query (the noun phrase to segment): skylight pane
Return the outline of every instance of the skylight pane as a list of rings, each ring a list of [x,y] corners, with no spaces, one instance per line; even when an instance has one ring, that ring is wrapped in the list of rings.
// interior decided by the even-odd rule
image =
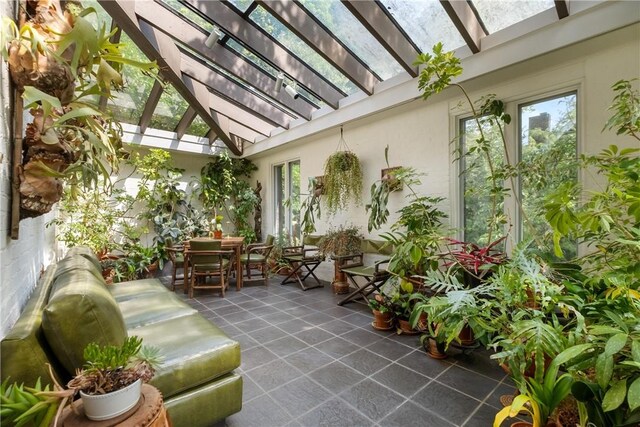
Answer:
[[[254,0],[230,0],[228,1],[232,4],[242,12],[244,13],[249,7],[253,1]]]
[[[473,3],[481,18],[490,34],[517,23],[550,8],[554,7],[554,0],[473,0]]]
[[[187,129],[185,133],[189,135],[192,135],[200,137],[205,137],[209,130],[209,127],[198,114]]]
[[[449,18],[438,0],[381,0],[381,3],[417,46],[422,52],[430,52],[437,42],[441,42],[447,51],[457,49],[465,44],[464,40]]]
[[[275,39],[324,77],[344,92],[348,94],[353,94],[359,90],[350,80],[317,53],[310,47],[263,8],[259,6],[249,15],[250,19],[263,29]]]
[[[397,62],[373,36],[349,11],[339,0],[301,0],[301,4],[323,24],[355,54],[368,65],[371,70],[383,79],[387,79],[404,71]]]
[[[164,4],[176,12],[181,15],[187,20],[192,22],[207,32],[211,32],[215,26],[195,12],[190,8],[185,5],[178,0],[160,0],[160,2]]]
[[[108,100],[106,110],[118,121],[136,125],[138,124],[152,87],[154,82],[153,78],[134,67],[125,65],[123,68],[123,77],[125,86],[122,91],[112,92],[113,98]],[[133,42],[125,32],[122,32],[120,41],[123,45],[123,54],[126,58],[138,61],[148,61],[148,59]]]
[[[157,106],[154,112],[149,127],[170,131],[174,131],[178,123],[188,108],[188,104],[170,83],[165,86]]]

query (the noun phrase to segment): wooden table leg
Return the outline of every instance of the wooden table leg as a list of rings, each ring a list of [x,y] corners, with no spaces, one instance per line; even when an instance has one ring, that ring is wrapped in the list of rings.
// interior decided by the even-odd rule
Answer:
[[[236,289],[237,291],[241,290],[243,277],[242,276],[242,265],[240,261],[241,249],[241,245],[235,247],[236,257]]]

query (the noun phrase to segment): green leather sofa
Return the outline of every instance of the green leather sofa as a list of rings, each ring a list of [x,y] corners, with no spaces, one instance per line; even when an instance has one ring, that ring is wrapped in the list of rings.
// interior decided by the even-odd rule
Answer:
[[[240,344],[229,338],[217,327],[171,292],[157,278],[107,285],[101,275],[100,264],[91,251],[85,248],[73,248],[66,257],[44,272],[18,321],[0,344],[1,377],[29,385],[33,385],[39,376],[45,383],[49,382],[47,363],[51,364],[58,379],[65,383],[83,363],[83,349],[89,342],[120,345],[126,336],[136,335],[143,338],[143,344],[159,347],[164,361],[151,382],[162,392],[168,412],[175,427],[187,427],[210,426],[241,409],[242,401],[242,377],[233,371],[240,365]]]

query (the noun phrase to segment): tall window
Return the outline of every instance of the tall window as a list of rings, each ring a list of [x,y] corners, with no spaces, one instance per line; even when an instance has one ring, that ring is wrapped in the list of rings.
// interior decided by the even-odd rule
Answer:
[[[294,242],[299,240],[300,236],[300,164],[299,160],[297,160],[274,166],[274,204],[275,208],[274,219],[275,219],[274,228],[275,233],[287,236]]]
[[[520,235],[524,240],[536,239],[550,249],[551,231],[545,220],[544,213],[545,199],[562,185],[577,182],[577,145],[576,92],[519,105],[519,118],[520,190],[522,212],[520,219]],[[563,250],[567,258],[576,255],[577,247],[575,242],[563,241]]]
[[[517,134],[516,142],[507,137],[507,150],[518,154],[511,157],[511,161],[517,160],[517,178],[492,183],[490,170],[499,170],[505,163],[505,149],[498,128],[485,118],[480,119],[480,127],[474,118],[465,118],[460,121],[460,141],[461,185],[464,240],[484,245],[502,235],[508,228],[513,227],[512,234],[519,240],[531,240],[543,253],[552,254],[551,234],[544,216],[545,199],[562,184],[575,182],[577,178],[577,94],[572,92],[525,103],[507,105],[507,110],[517,111],[517,120],[513,120],[504,130],[505,134]],[[566,256],[576,255],[576,243],[566,242],[563,247]],[[508,203],[515,204],[511,219],[506,216],[506,197],[510,197]],[[514,194],[512,190],[498,193],[495,189],[517,187],[518,191]]]

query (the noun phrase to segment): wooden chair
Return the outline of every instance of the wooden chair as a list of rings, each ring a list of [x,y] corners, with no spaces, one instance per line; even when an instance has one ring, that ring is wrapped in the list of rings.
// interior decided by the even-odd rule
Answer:
[[[269,270],[267,266],[268,257],[274,245],[274,236],[269,234],[264,242],[251,244],[247,245],[245,253],[240,255],[240,261],[246,269],[246,276],[243,276],[243,283],[250,282],[264,282],[266,287],[268,284],[268,274]],[[261,273],[259,277],[252,277],[252,269],[259,269]]]
[[[221,250],[221,243],[219,240],[201,239],[192,239],[189,243],[189,251],[188,249],[190,275],[189,298],[192,298],[194,289],[219,289],[223,298],[226,288],[227,290],[231,266],[230,258],[234,255],[232,250]],[[219,277],[219,284],[208,284],[206,279],[211,277]],[[200,279],[204,279],[203,283],[197,284]]]
[[[377,291],[380,292],[381,288],[389,278],[390,274],[384,267],[389,261],[389,257],[376,261],[370,265],[364,265],[363,258],[363,253],[367,253],[387,256],[393,254],[393,247],[389,242],[366,239],[362,244],[362,252],[351,256],[342,257],[342,263],[341,272],[345,274],[349,283],[353,286],[354,290],[350,293],[337,304],[341,306],[350,302],[361,302],[367,304],[369,295]]]
[[[167,251],[169,258],[172,263],[171,290],[175,291],[177,281],[180,280],[182,281],[183,288],[186,288],[186,273],[184,270],[184,245],[173,245],[173,240],[169,238],[165,240],[165,247]],[[182,276],[178,276],[177,273],[179,269],[183,269]]]
[[[296,283],[305,291],[311,289],[324,286],[313,272],[323,260],[318,251],[317,244],[322,236],[305,236],[303,240],[303,245],[287,247],[283,248],[283,254],[282,259],[288,263],[291,269],[290,273],[281,283],[281,285]],[[311,275],[317,284],[308,286],[303,282]]]

